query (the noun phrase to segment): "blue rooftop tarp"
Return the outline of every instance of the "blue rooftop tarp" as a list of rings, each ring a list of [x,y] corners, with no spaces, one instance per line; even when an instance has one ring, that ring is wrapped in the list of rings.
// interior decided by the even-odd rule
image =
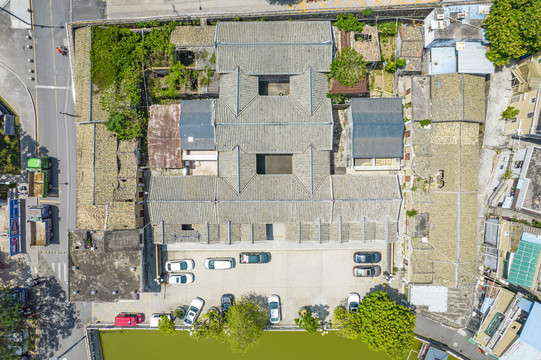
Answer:
[[[432,48],[430,51],[430,62],[429,75],[434,75],[450,73],[456,73],[456,59],[455,46],[451,47],[446,47]]]
[[[214,104],[214,100],[185,100],[180,103],[180,117],[179,121],[180,147],[181,150],[215,150],[215,141],[213,121]]]
[[[403,154],[403,140],[404,124],[401,98],[355,98],[351,100],[351,110],[353,126],[352,137],[352,151],[354,159],[381,158],[402,158]]]
[[[487,47],[479,42],[465,42],[463,50],[457,50],[458,58],[458,72],[463,73],[485,75],[494,73],[494,66],[492,62],[486,58]]]
[[[536,302],[535,301],[532,308],[519,336],[521,340],[541,352],[541,304]]]

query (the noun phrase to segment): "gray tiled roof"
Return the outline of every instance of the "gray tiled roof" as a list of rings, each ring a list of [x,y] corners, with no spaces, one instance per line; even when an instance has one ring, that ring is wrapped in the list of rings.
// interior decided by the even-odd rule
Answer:
[[[180,103],[180,117],[179,122],[180,144],[180,149],[185,150],[215,150],[214,137],[213,117],[214,111],[214,100],[185,100]]]
[[[403,140],[404,124],[401,98],[358,98],[351,101],[351,112],[353,121],[352,142],[352,146],[353,158],[402,158],[403,148]]]
[[[329,72],[329,66],[332,60],[333,51],[331,27],[330,22],[300,21],[275,21],[271,22],[220,22],[216,29],[216,68],[218,73],[233,72],[239,66],[246,74],[301,74],[310,66],[317,71]]]

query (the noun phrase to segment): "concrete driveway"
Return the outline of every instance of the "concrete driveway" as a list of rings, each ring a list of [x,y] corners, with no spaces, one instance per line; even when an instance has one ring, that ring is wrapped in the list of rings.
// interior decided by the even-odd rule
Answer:
[[[352,270],[355,265],[352,258],[355,251],[351,249],[329,250],[273,250],[271,262],[267,264],[238,264],[239,251],[222,250],[204,251],[171,251],[167,253],[168,259],[193,259],[196,267],[191,271],[195,277],[193,284],[181,285],[165,285],[160,294],[142,294],[139,302],[108,304],[94,304],[93,315],[95,321],[111,322],[120,311],[144,312],[148,319],[151,313],[169,311],[180,305],[187,305],[196,295],[206,300],[205,309],[211,306],[219,306],[222,293],[232,293],[237,298],[244,295],[249,295],[263,305],[269,295],[276,294],[281,297],[283,324],[293,324],[300,306],[310,306],[321,319],[330,320],[335,307],[344,303],[349,292],[358,292],[362,297],[372,288],[384,282],[382,274],[377,278],[357,278],[352,275]],[[230,270],[208,270],[203,267],[204,259],[209,257],[231,257],[235,259],[236,267]],[[385,255],[379,265],[386,269]],[[375,249],[385,254],[385,248]]]

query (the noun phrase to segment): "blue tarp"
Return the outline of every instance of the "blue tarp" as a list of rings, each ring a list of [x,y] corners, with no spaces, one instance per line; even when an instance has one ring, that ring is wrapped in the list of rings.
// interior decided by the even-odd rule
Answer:
[[[494,299],[488,298],[485,297],[485,298],[481,307],[480,311],[483,315],[487,311],[494,302]]]

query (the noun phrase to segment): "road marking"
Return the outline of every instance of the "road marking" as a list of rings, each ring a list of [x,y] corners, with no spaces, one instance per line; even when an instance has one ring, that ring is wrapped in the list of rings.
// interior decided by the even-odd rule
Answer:
[[[63,90],[69,90],[69,87],[64,86],[48,85],[36,85],[36,88],[41,89],[46,89]]]

